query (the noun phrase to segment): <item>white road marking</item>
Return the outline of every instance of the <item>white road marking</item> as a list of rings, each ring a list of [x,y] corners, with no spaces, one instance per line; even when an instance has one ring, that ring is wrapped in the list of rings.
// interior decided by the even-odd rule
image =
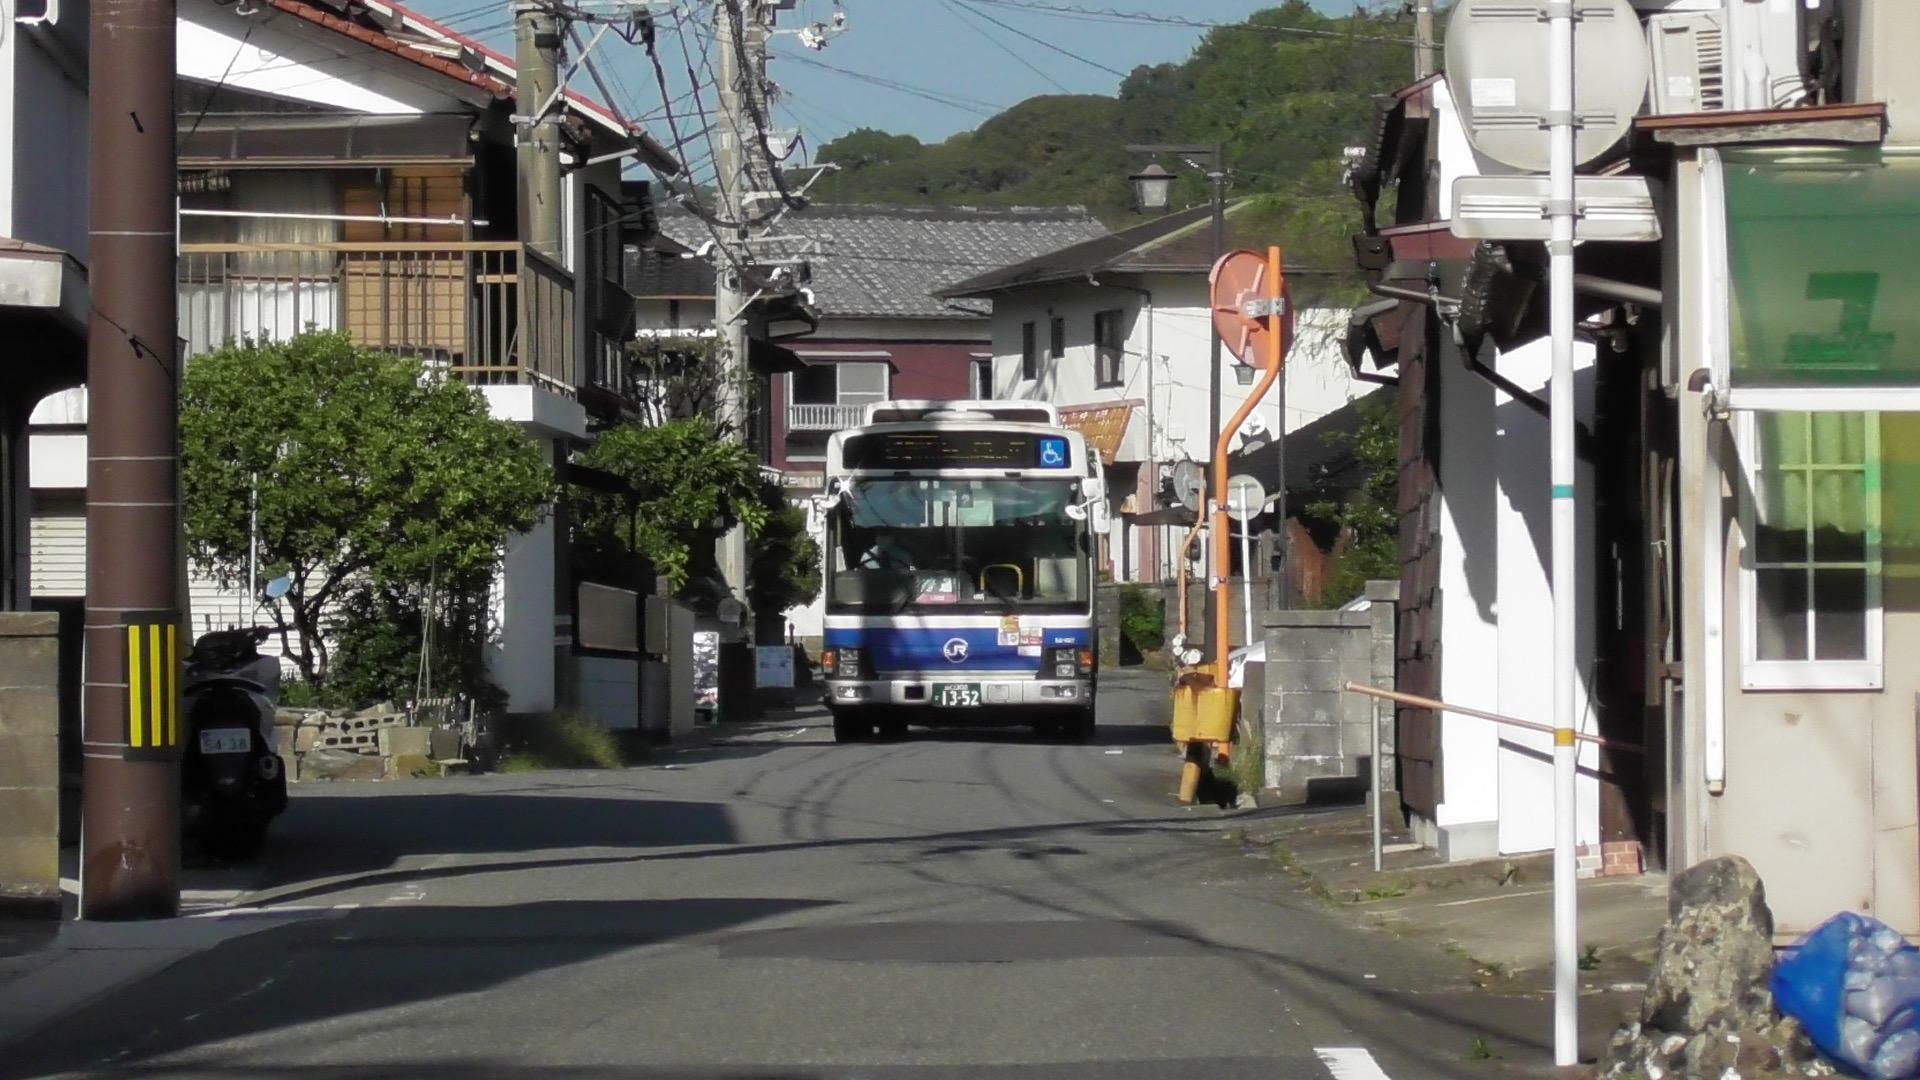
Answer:
[[[1370,1052],[1362,1048],[1316,1048],[1315,1053],[1335,1080],[1390,1080],[1386,1073],[1378,1066]]]

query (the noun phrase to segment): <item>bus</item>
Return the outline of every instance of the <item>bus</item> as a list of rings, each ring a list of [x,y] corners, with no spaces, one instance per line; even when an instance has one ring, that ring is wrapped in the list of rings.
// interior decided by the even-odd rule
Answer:
[[[836,432],[827,441],[824,496],[824,616],[821,660],[825,698],[839,743],[900,735],[909,726],[1031,725],[1043,735],[1081,742],[1093,734],[1098,649],[1094,598],[1098,543],[1109,522],[1103,468],[1080,434],[1061,426],[1055,408],[1045,403],[994,401],[895,401],[868,405],[861,426]]]

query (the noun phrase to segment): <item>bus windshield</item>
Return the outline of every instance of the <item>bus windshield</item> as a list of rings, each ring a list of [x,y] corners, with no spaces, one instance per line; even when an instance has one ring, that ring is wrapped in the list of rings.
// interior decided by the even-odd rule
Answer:
[[[846,487],[846,499],[828,521],[828,610],[870,613],[959,608],[986,611],[1085,611],[1089,600],[1089,534],[1085,522],[1067,514],[1078,490],[1072,480],[919,478],[854,480]]]

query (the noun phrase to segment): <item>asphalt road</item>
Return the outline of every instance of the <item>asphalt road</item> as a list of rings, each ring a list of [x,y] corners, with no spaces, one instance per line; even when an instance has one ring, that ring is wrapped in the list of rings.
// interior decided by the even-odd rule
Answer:
[[[963,1077],[1411,1078],[1488,1075],[1490,1062],[1472,1060],[1470,1030],[1444,1016],[1458,981],[1444,964],[1393,939],[1346,928],[1297,891],[1270,859],[1251,859],[1223,837],[1234,815],[1173,805],[1176,760],[1164,737],[1164,681],[1130,674],[1103,683],[1099,734],[1092,745],[1052,745],[1022,733],[924,733],[884,745],[834,746],[823,713],[762,724],[628,771],[496,775],[401,783],[302,786],[233,918],[261,918],[269,928],[198,954],[0,1052],[0,1076],[116,1073],[212,1077],[733,1077],[934,1080]]]

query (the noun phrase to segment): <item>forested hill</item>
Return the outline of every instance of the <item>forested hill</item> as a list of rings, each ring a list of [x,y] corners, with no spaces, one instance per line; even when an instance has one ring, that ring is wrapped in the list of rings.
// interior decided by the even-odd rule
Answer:
[[[823,146],[817,158],[842,166],[815,189],[815,197],[838,202],[999,205],[1086,205],[1116,227],[1133,219],[1128,175],[1145,163],[1125,149],[1129,143],[1226,143],[1236,195],[1273,192],[1277,215],[1293,221],[1294,247],[1344,261],[1347,233],[1357,218],[1355,204],[1340,184],[1342,148],[1362,142],[1375,114],[1370,99],[1411,81],[1411,20],[1399,4],[1335,19],[1315,12],[1304,0],[1290,0],[1237,26],[1210,30],[1186,61],[1134,69],[1115,97],[1064,95],[1033,97],[942,143],[924,144],[914,137],[861,128]],[[1205,202],[1205,181],[1191,170],[1176,166],[1183,177],[1175,205]],[[1041,64],[1077,62],[1052,53]]]

